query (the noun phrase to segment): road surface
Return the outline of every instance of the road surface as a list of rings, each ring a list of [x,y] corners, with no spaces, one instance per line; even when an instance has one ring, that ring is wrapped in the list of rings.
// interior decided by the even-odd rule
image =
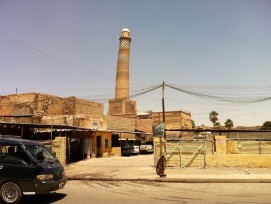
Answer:
[[[75,181],[68,181],[67,185],[56,193],[36,196],[25,196],[21,202],[25,204],[37,203],[72,204],[125,204],[135,204],[152,203],[161,204],[168,203],[172,204],[193,203],[223,203],[227,204],[244,203],[253,203],[266,204],[271,203],[271,183],[232,183],[228,184],[218,183],[179,183],[145,182],[115,181]]]

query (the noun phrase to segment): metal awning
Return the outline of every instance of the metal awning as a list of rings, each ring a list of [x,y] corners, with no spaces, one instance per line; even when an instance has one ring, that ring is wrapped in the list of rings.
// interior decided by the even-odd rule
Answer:
[[[120,133],[138,134],[151,135],[152,135],[152,133],[148,133],[136,131],[117,130],[102,130],[98,129],[84,128],[76,126],[64,125],[48,124],[30,123],[22,123],[4,122],[0,122],[0,125],[14,126],[18,126],[26,128],[37,128],[54,129],[70,130],[85,131],[90,131],[103,132]]]
[[[25,128],[40,128],[57,129],[68,129],[72,130],[77,129],[79,128],[75,126],[63,125],[47,124],[31,123],[21,123],[5,122],[0,122],[0,125],[15,126],[23,126]]]

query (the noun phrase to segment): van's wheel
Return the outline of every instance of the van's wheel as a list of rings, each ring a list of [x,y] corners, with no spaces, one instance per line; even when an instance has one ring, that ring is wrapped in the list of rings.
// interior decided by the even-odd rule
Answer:
[[[19,203],[22,197],[22,193],[20,188],[16,183],[12,182],[5,182],[1,187],[1,198],[3,202],[3,203],[8,204],[14,204]]]

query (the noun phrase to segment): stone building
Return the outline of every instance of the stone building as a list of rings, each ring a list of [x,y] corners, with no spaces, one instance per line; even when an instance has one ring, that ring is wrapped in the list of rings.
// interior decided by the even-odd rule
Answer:
[[[192,129],[192,124],[191,113],[189,113],[181,111],[168,111],[166,112],[165,113],[165,119],[166,129]],[[141,113],[136,121],[136,129],[137,131],[148,132],[152,132],[152,126],[163,123],[163,112],[152,112],[148,113]],[[167,131],[167,139],[173,138],[177,138],[182,135],[180,131]]]
[[[0,120],[7,122],[18,122],[31,123],[48,124],[77,126],[83,128],[91,128],[93,123],[96,122],[99,129],[106,129],[106,124],[104,121],[104,109],[103,104],[73,97],[62,98],[53,95],[37,93],[27,93],[23,94],[16,94],[4,96],[0,96]]]
[[[45,140],[54,139],[59,136],[63,136],[67,137],[68,154],[77,160],[92,156],[104,156],[120,154],[120,147],[116,148],[112,147],[112,136],[114,132],[107,129],[122,131],[135,131],[135,124],[134,120],[127,118],[117,118],[113,116],[104,116],[104,109],[103,104],[74,97],[61,98],[53,95],[38,93],[27,93],[25,94],[17,94],[4,96],[0,96],[0,134],[13,134],[20,135],[24,138]],[[50,129],[51,126],[58,127],[58,129]],[[118,137],[113,137],[117,140],[118,140]]]
[[[165,113],[165,121],[166,129],[192,129],[192,124],[191,113],[189,113],[181,111],[168,111],[166,112]],[[163,123],[163,112],[154,112],[152,115],[153,121],[153,125]],[[181,132],[177,131],[166,131],[167,136],[167,139],[178,139],[178,138],[183,136]]]

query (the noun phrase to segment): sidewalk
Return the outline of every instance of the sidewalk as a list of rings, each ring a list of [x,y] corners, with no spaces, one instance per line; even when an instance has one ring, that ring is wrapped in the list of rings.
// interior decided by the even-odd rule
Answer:
[[[100,158],[94,158],[78,162],[70,165],[65,168],[66,174],[69,180],[112,180],[133,181],[133,180],[142,181],[177,182],[188,183],[271,183],[271,168],[229,168],[225,167],[217,168],[175,168],[167,167],[165,171],[166,177],[161,177],[156,174],[156,170],[154,166],[153,155],[137,155],[139,156],[122,157]]]

